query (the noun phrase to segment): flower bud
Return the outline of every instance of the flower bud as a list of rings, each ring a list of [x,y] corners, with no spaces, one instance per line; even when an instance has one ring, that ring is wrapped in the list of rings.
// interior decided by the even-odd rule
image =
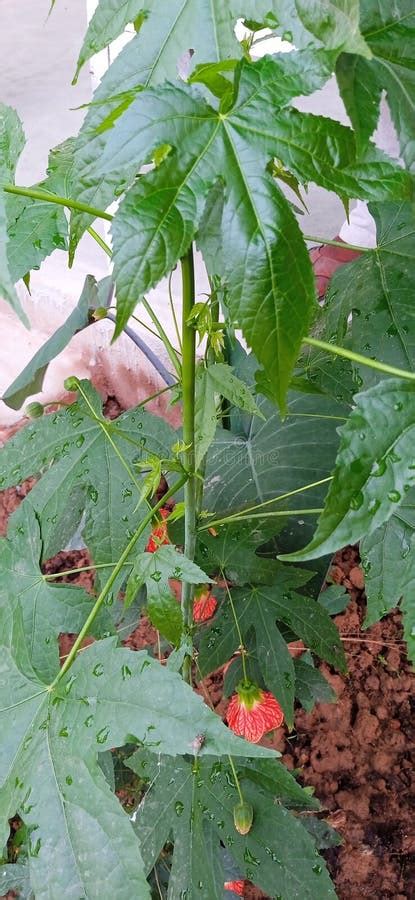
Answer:
[[[252,805],[246,800],[235,805],[233,812],[235,829],[242,835],[247,835],[250,831],[252,826],[254,815],[254,811]]]
[[[29,418],[34,419],[43,416],[44,412],[44,407],[41,403],[37,402],[33,402],[28,404],[25,408],[25,415]]]
[[[74,392],[78,390],[79,385],[79,381],[75,376],[71,376],[67,378],[66,378],[64,382],[64,387],[66,391]]]
[[[98,321],[106,318],[107,317],[108,309],[104,307],[96,307],[92,312],[92,318],[94,321]]]

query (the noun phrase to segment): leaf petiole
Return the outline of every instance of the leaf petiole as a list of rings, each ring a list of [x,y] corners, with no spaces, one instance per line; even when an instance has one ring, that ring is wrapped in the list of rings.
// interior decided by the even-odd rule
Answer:
[[[386,363],[379,362],[378,360],[369,358],[342,347],[310,337],[304,337],[303,343],[325,351],[337,356],[343,357],[356,363],[391,375],[409,380],[415,381],[415,372],[410,372],[390,365]]]
[[[185,542],[184,553],[192,562],[195,556],[197,532],[196,523],[197,485],[195,473],[195,388],[196,362],[195,330],[189,324],[189,320],[195,300],[195,284],[193,250],[192,245],[186,256],[181,259],[182,279],[182,380],[183,402],[183,440],[185,448],[183,452],[183,465],[189,476],[184,489],[185,515]],[[181,600],[184,624],[190,629],[193,623],[193,598],[194,588],[189,582],[183,582]],[[186,656],[183,666],[183,678],[191,684],[191,658]]]
[[[26,197],[43,202],[54,203],[61,206],[91,215],[95,218],[100,218],[111,222],[114,216],[102,210],[72,199],[63,197],[40,189],[22,187],[9,184],[3,186],[4,192],[20,196]]]
[[[370,252],[372,248],[365,247],[357,245],[350,244],[342,241],[338,241],[304,234],[303,235],[304,240],[309,241],[315,243],[319,245],[324,245],[337,247],[354,251],[361,253],[365,253]]]
[[[209,528],[224,524],[230,523],[235,520],[238,520],[241,516],[245,516],[249,513],[254,512],[281,500],[287,499],[289,497],[329,482],[333,480],[333,476],[329,476],[311,483],[309,483],[291,491],[277,496],[271,499],[247,508],[223,518],[211,520],[206,524],[198,528],[198,531],[208,530]]]

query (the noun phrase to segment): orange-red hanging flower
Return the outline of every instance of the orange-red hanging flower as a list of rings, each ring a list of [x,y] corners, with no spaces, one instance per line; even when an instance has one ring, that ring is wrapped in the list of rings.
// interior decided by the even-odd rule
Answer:
[[[193,607],[193,615],[194,621],[200,623],[209,620],[215,613],[217,606],[217,599],[210,593],[209,589],[205,586],[200,590],[195,592]]]
[[[263,690],[251,682],[242,682],[236,687],[236,692],[232,697],[227,712],[227,719],[229,727],[238,735],[254,743],[258,742],[264,734],[278,727],[282,724],[284,716],[280,705],[271,693]]]
[[[146,551],[152,553],[156,551],[161,545],[170,543],[167,531],[167,525],[165,521],[162,521],[153,527],[151,534],[146,547]],[[163,507],[159,510],[159,514],[163,520],[167,519],[170,513],[170,509]]]
[[[224,883],[224,889],[235,893],[243,897],[244,891],[244,881],[228,881]]]

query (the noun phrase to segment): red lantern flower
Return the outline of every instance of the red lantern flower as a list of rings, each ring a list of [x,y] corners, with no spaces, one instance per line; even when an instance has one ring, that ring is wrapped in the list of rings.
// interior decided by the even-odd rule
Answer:
[[[156,551],[161,545],[171,543],[168,537],[166,521],[162,521],[153,528],[145,550],[152,553]],[[159,511],[160,516],[164,520],[168,518],[170,511],[167,507],[162,507]]]
[[[217,606],[217,599],[211,594],[209,590],[204,587],[200,592],[196,592],[193,605],[193,615],[194,621],[200,623],[209,620],[215,613]]]
[[[262,738],[264,734],[278,727],[282,724],[284,716],[281,707],[275,698],[270,692],[262,690],[256,685],[250,682],[241,682],[237,687],[236,692],[232,697],[227,712],[227,718],[229,726],[236,734],[243,737],[249,741],[256,743]]]
[[[224,883],[224,889],[235,893],[243,897],[244,889],[244,881],[228,881]]]

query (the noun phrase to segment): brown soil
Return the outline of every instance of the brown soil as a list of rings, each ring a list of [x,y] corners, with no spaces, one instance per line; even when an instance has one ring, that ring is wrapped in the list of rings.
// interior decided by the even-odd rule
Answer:
[[[362,574],[356,549],[350,548],[337,555],[333,575],[350,590],[351,601],[344,613],[335,618],[345,644],[349,674],[344,679],[322,664],[322,669],[338,696],[337,704],[319,704],[310,715],[301,710],[296,715],[296,737],[285,742],[283,761],[291,768],[300,768],[305,784],[314,786],[316,794],[327,811],[329,821],[341,834],[344,845],[326,854],[340,900],[357,900],[369,898],[402,900],[415,897],[415,836],[414,815],[415,793],[415,728],[413,714],[414,674],[407,661],[399,612],[394,612],[367,631],[360,631],[365,612]]]
[[[365,609],[363,577],[356,548],[348,548],[337,555],[332,572],[334,580],[343,583],[350,593],[351,599],[346,611],[335,619],[344,641],[348,664],[348,676],[342,677],[324,664],[320,667],[338,695],[337,704],[319,704],[310,715],[298,709],[295,722],[296,730],[289,736],[282,727],[265,743],[282,751],[284,763],[291,769],[299,769],[304,784],[313,786],[330,822],[342,836],[343,844],[325,854],[340,900],[360,900],[365,897],[381,900],[415,900],[415,836],[414,817],[415,781],[414,767],[415,745],[415,728],[412,716],[414,677],[406,658],[399,613],[395,611],[367,631],[361,630]],[[0,493],[0,534],[4,534],[8,517],[31,487],[32,482],[26,482],[25,486]],[[216,673],[198,687],[220,715],[225,715],[227,702],[222,695],[222,673]],[[90,563],[84,550],[59,554],[45,566],[45,571],[58,571]],[[144,617],[126,644],[134,650],[157,643],[157,634]],[[94,587],[91,573],[68,577],[90,590]],[[67,655],[74,638],[71,634],[61,636],[61,656]],[[246,897],[262,896],[247,889]],[[117,409],[109,409],[109,414],[117,414]]]
[[[338,696],[336,704],[318,704],[310,714],[301,709],[296,712],[294,732],[289,736],[283,727],[262,742],[280,751],[287,768],[299,770],[303,784],[313,786],[329,822],[341,835],[343,844],[324,853],[340,900],[360,900],[365,897],[381,900],[405,900],[415,898],[415,774],[414,673],[406,658],[406,647],[402,639],[401,617],[397,610],[365,632],[361,628],[365,613],[364,582],[357,549],[349,547],[337,555],[332,571],[334,580],[345,585],[351,596],[346,612],[334,618],[344,641],[349,673],[344,678],[324,663],[319,666]],[[224,716],[228,702],[222,695],[222,672],[217,672],[205,680],[203,687],[218,713]],[[246,898],[265,898],[260,892],[247,888]]]

